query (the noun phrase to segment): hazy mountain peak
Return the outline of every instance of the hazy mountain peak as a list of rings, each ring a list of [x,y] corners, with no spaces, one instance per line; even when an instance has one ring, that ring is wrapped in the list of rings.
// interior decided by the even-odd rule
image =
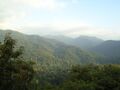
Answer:
[[[76,38],[77,39],[84,39],[88,40],[86,39],[91,40],[98,40],[105,41],[101,39],[94,36],[86,36],[82,35]]]

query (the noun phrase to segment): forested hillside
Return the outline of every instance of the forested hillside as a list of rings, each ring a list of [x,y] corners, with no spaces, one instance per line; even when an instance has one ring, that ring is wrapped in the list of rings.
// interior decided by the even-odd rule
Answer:
[[[3,39],[5,35],[5,33],[11,33],[11,35],[17,42],[18,40],[17,47],[22,46],[24,46],[25,50],[23,56],[26,60],[32,60],[38,63],[38,64],[50,66],[57,66],[57,67],[62,65],[63,68],[65,65],[65,67],[70,66],[74,64],[78,64],[82,63],[80,64],[91,63],[96,63],[96,61],[99,56],[96,55],[87,51],[84,51],[77,47],[69,45],[67,45],[61,42],[51,39],[49,39],[35,35],[26,35],[18,32],[7,30],[9,31],[2,31],[1,29],[0,34],[0,40],[4,40]]]
[[[84,36],[80,36],[75,38],[71,38],[66,36],[62,36],[61,34],[61,36],[59,35],[57,36],[45,36],[48,38],[54,39],[58,41],[62,42],[68,45],[71,45],[79,47],[83,49],[88,50],[104,42],[105,41],[96,37]]]
[[[49,64],[47,61],[47,55],[41,57],[45,57],[46,59],[41,60],[37,62],[34,60],[30,59],[30,56],[25,56],[24,52],[27,47],[25,45],[24,47],[17,44],[18,40],[13,39],[10,33],[8,33],[2,38],[2,42],[0,44],[0,90],[120,90],[120,65],[118,64],[107,64],[99,65],[95,63],[93,64],[88,64],[88,62],[82,61],[83,59],[91,60],[90,56],[78,48],[74,49],[76,47],[71,48],[71,46],[67,46],[63,45],[59,50],[56,49],[55,53],[57,57],[62,59],[55,59],[56,63],[54,64],[50,62]],[[72,55],[69,51],[69,50],[79,56],[80,53],[80,57],[81,61],[76,61],[77,60],[75,57],[71,56]],[[67,60],[68,59],[69,65],[71,63],[71,67],[69,67],[68,62],[66,67],[65,65],[65,61],[63,60]],[[55,64],[57,67],[50,68],[50,65],[54,66]],[[25,35],[18,33],[20,37]],[[76,64],[72,60],[72,59],[76,59],[75,60]],[[60,65],[62,68],[58,66],[56,65]],[[69,55],[70,56],[63,56],[65,55]],[[45,62],[47,62],[48,63],[46,65]],[[67,57],[71,57],[69,58],[65,58]],[[71,58],[71,62],[69,60]],[[27,35],[24,36],[28,37]],[[58,61],[61,60],[60,62]]]
[[[120,57],[120,53],[119,55],[120,51],[120,41],[109,40],[107,41],[106,41],[100,44],[93,48],[91,49],[94,51],[102,55],[105,55],[107,57],[111,57],[109,58],[114,57]]]
[[[0,90],[30,90],[30,85],[32,84],[31,81],[33,80],[35,72],[33,67],[33,63],[31,61],[27,61],[27,63],[23,57],[21,57],[21,56],[23,52],[23,47],[19,47],[18,49],[15,49],[16,41],[12,38],[11,37],[8,33],[5,37],[4,41],[1,43],[0,44]]]
[[[120,0],[0,0],[0,90],[120,90]]]
[[[113,40],[110,40],[106,41],[102,43],[101,44],[96,46],[97,47],[91,48],[90,52],[91,51],[97,53],[100,55],[104,56],[106,59],[104,60],[104,64],[106,62],[111,63],[109,62],[114,63],[120,63],[120,41],[119,40],[117,41]]]

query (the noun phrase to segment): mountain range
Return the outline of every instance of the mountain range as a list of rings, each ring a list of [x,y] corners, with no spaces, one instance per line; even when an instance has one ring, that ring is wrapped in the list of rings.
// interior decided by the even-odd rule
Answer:
[[[83,49],[89,49],[98,45],[102,43],[103,42],[105,41],[103,40],[95,37],[85,36],[80,36],[76,38],[71,38],[63,35],[53,36],[49,36],[51,35],[47,36],[46,37],[57,40],[58,41],[62,42],[66,44],[75,46],[79,47]]]
[[[24,46],[25,50],[23,54],[23,57],[27,60],[32,60],[36,62],[37,62],[37,64],[43,65],[47,67],[51,67],[55,66],[64,68],[68,66],[70,66],[74,64],[79,64],[94,63],[96,62],[96,58],[98,58],[98,56],[94,54],[87,51],[83,50],[78,47],[72,46],[73,45],[68,45],[59,41],[53,39],[49,39],[44,37],[41,37],[37,35],[27,35],[19,32],[8,30],[0,30],[0,41],[2,42],[4,38],[6,33],[11,33],[11,37],[15,39],[17,41],[17,45],[16,48],[20,46]]]
[[[56,39],[54,40],[60,41],[69,45],[75,46],[81,48],[83,50],[87,50],[87,51],[95,53],[100,56],[101,56],[105,58],[101,61],[104,63],[109,63],[107,62],[112,63],[120,63],[120,40],[103,40],[95,37],[85,36],[80,36],[76,38],[72,38],[64,36],[49,36],[49,38]]]
[[[77,38],[71,38],[64,36],[54,36],[54,38],[50,36],[46,37],[47,36],[43,37],[36,35],[29,35],[21,33],[16,31],[8,30],[0,30],[0,41],[2,42],[4,38],[6,33],[11,33],[11,35],[17,42],[17,47],[20,46],[24,46],[25,50],[23,56],[26,60],[32,60],[36,62],[42,66],[43,65],[47,67],[55,67],[53,66],[65,68],[68,66],[70,66],[76,64],[80,64],[97,63],[101,63],[102,60],[102,63],[120,63],[119,57],[120,49],[120,41],[105,41],[101,39],[95,37],[81,36]],[[110,60],[107,58],[107,60],[106,57],[108,57],[110,58]],[[112,60],[111,58],[115,57]]]
[[[93,48],[90,49],[95,52],[110,58],[115,57],[113,58],[118,57],[120,57],[120,41],[108,40],[98,45]]]

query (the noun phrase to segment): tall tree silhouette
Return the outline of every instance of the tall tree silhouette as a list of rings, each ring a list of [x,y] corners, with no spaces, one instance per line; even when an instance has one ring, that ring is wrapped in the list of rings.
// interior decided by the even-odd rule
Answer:
[[[16,42],[10,35],[10,33],[6,34],[5,38],[3,42],[4,43],[0,43],[0,90],[29,90],[29,86],[34,75],[33,65],[30,63],[25,61],[21,56],[23,52],[23,47],[19,47],[18,49],[15,48]]]

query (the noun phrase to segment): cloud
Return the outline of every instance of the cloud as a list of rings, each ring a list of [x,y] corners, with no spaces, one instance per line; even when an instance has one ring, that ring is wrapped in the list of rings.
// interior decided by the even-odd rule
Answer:
[[[67,31],[68,29],[68,31],[72,28],[86,27],[88,27],[92,26],[92,25],[86,22],[82,21],[71,20],[67,20],[61,19],[62,20],[54,19],[52,21],[48,22],[30,22],[26,23],[26,25],[24,26],[29,27],[47,27],[52,28],[58,31]]]
[[[106,40],[113,39],[119,40],[120,38],[120,29],[119,27],[113,28],[96,27],[90,24],[85,22],[73,21],[68,21],[63,20],[59,21],[54,21],[50,23],[40,23],[36,22],[30,23],[27,25],[26,26],[28,27],[23,27],[23,32],[33,34],[31,33],[42,35],[51,34],[55,35],[53,34],[60,35],[58,34],[63,35],[64,35],[72,37],[77,37],[81,35],[92,36],[98,37]]]
[[[62,20],[63,19],[59,20],[57,19],[56,21],[56,19],[50,22],[45,23],[47,22],[43,23],[37,22],[30,22],[28,23],[24,26],[22,28],[23,31],[21,32],[25,32],[29,33],[30,31],[30,33],[39,34],[66,34],[67,36],[66,32],[70,32],[71,28],[87,27],[91,26],[91,25],[85,22],[80,21],[82,22],[76,21],[72,21],[68,20],[70,21]]]
[[[119,32],[120,28],[115,27],[117,28],[108,28],[94,27],[80,27],[78,28],[74,28],[67,31],[62,32],[65,34],[63,35],[70,36],[77,37],[81,35],[92,36],[98,37],[104,39],[109,40],[110,39],[114,39],[119,40],[120,38],[120,30]]]
[[[17,13],[8,17],[4,17],[3,21],[0,22],[0,28],[5,29],[19,29],[21,25],[17,23],[19,22],[16,21],[19,21],[25,17],[25,13],[20,12],[22,13]]]
[[[23,11],[22,12],[21,5],[17,4],[15,4],[17,3],[13,1],[15,0],[2,0],[4,1],[0,1],[0,28],[8,28],[13,29],[13,28],[18,26],[16,22],[24,18],[26,13]]]
[[[42,10],[42,9],[46,10],[50,11],[48,10],[53,11],[59,9],[65,8],[67,4],[62,0],[2,0],[4,1],[0,1],[0,28],[6,28],[15,29],[15,27],[20,26],[22,25],[17,25],[18,21],[20,24],[20,21],[23,21],[23,23],[28,15],[26,14],[28,13],[27,11],[28,9],[32,9],[34,10],[38,9]]]
[[[42,8],[46,9],[51,10],[58,8],[62,8],[65,7],[65,3],[61,0],[14,0],[16,3],[26,5],[24,6],[29,6],[35,8]]]
[[[95,27],[89,23],[85,21],[71,20],[66,20],[64,17],[64,19],[61,17],[54,18],[54,20],[48,22],[34,21],[30,21],[26,19],[28,17],[32,19],[32,16],[30,17],[29,16],[28,12],[26,11],[30,9],[31,11],[38,10],[42,10],[54,12],[55,11],[62,10],[70,5],[67,4],[73,3],[71,4],[76,4],[81,0],[1,0],[0,3],[0,28],[7,29],[12,29],[21,30],[21,32],[26,33],[33,33],[35,32],[36,34],[41,33],[45,34],[49,34],[53,33],[54,34],[63,34],[69,36],[76,36],[83,35],[96,36],[101,38],[110,39],[120,39],[119,34],[120,36],[120,29],[119,27],[113,28],[105,28]],[[53,12],[52,14],[54,14]],[[74,17],[73,18],[74,20]]]

